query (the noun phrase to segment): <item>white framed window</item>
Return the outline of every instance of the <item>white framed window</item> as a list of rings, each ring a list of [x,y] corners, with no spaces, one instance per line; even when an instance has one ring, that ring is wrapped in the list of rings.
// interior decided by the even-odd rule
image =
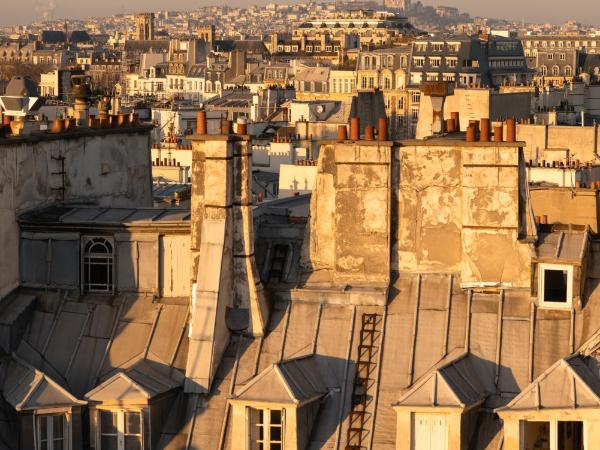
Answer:
[[[114,285],[113,281],[114,277],[114,244],[112,240],[104,237],[85,237],[83,243],[83,276],[84,290],[88,292],[109,293],[113,292]]]
[[[120,410],[116,411],[110,410],[99,410],[99,450],[142,450],[143,446],[143,424],[141,411],[132,411]]]
[[[540,263],[538,271],[538,292],[541,307],[552,308],[572,308],[573,286],[573,266],[567,265]]]
[[[252,450],[284,450],[285,416],[285,409],[262,409],[248,408],[249,412],[249,423],[250,427],[249,434],[250,444],[249,448]]]
[[[68,449],[67,430],[67,422],[64,414],[54,414],[50,415],[40,415],[36,417],[36,424],[37,444],[36,448],[39,450],[64,450]]]
[[[551,450],[568,449],[576,450],[581,449],[588,449],[585,425],[583,421],[544,421],[520,420],[520,434],[521,438],[520,449],[525,450],[529,448],[546,448]]]
[[[423,57],[416,57],[414,58],[413,59],[413,63],[415,66],[416,67],[424,67],[425,63],[425,58]]]

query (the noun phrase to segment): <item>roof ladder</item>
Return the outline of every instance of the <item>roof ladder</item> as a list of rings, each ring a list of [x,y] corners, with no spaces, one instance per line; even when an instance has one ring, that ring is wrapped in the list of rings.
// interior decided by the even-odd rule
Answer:
[[[360,335],[356,365],[356,371],[352,397],[352,407],[350,413],[345,450],[363,450],[369,447],[368,440],[375,408],[374,401],[377,388],[378,358],[381,347],[382,335],[381,330],[383,319],[381,314],[366,314],[362,315]]]

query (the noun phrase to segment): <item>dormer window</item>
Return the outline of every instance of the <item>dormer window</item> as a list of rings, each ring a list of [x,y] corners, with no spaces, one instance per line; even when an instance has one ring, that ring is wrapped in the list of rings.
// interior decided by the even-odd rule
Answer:
[[[112,411],[102,410],[100,413],[100,450],[142,450],[142,414],[138,411]]]
[[[37,438],[39,445],[39,449],[44,450],[62,450],[68,448],[65,437],[67,434],[65,416],[62,414],[42,415],[37,416]]]
[[[84,288],[87,292],[110,293],[113,291],[113,243],[108,239],[101,237],[87,238],[84,242],[83,269]]]
[[[251,427],[250,434],[251,443],[250,450],[283,450],[284,422],[285,410],[281,409],[263,409],[249,408],[249,414]]]
[[[573,286],[573,266],[568,265],[550,264],[539,264],[539,292],[540,304],[542,307],[555,308],[572,308]]]

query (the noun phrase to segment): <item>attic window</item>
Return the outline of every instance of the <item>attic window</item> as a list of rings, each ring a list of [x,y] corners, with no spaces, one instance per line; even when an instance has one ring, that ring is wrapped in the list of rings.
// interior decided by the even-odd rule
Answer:
[[[83,261],[84,281],[84,287],[87,292],[100,292],[109,293],[113,291],[113,243],[106,238],[98,237],[88,238],[85,244]]]
[[[539,288],[540,296],[540,302],[541,306],[555,308],[569,308],[572,306],[573,276],[573,267],[568,265],[544,264],[540,264],[539,271],[539,275],[540,284]]]
[[[250,439],[251,443],[250,450],[283,450],[284,423],[284,410],[280,409],[261,409],[249,408],[250,416]]]
[[[39,444],[38,450],[62,450],[66,448],[65,437],[66,433],[65,426],[67,425],[63,414],[54,415],[41,415],[37,417],[37,441]]]
[[[544,449],[584,450],[584,424],[580,421],[522,421],[521,423],[523,440],[521,448]]]
[[[142,450],[142,417],[140,412],[136,411],[108,411],[102,410],[100,413],[100,450]]]

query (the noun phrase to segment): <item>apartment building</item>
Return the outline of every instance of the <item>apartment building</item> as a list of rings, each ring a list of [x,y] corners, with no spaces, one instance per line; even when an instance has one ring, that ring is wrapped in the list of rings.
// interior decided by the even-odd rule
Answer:
[[[495,87],[507,84],[529,84],[533,77],[533,73],[528,67],[521,43],[518,39],[508,38],[492,35],[458,35],[421,38],[417,39],[413,44],[413,51],[410,63],[410,85],[417,85],[425,81],[446,81],[455,83],[460,86],[479,85]]]

